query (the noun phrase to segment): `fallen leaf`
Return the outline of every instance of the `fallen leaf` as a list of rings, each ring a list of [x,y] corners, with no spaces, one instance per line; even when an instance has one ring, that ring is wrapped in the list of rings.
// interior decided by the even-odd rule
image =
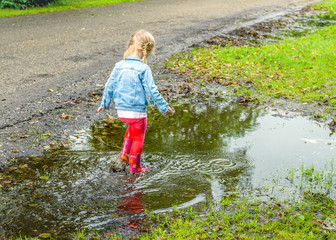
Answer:
[[[51,149],[51,146],[49,145],[47,145],[43,147],[46,151],[47,150]]]
[[[66,115],[65,113],[62,113],[61,118],[66,119],[70,118],[70,115]]]
[[[107,113],[108,118],[112,120],[114,120],[114,117],[110,115]]]
[[[285,213],[280,211],[277,213],[279,216],[283,216],[281,217],[285,216]]]
[[[26,164],[22,165],[20,165],[19,168],[23,169],[24,168],[28,168],[28,165]]]
[[[216,231],[219,231],[221,228],[221,226],[217,226],[219,225],[215,226],[213,229]]]
[[[58,101],[55,102],[57,103],[62,103],[62,100],[58,100]]]
[[[54,90],[49,88],[48,89],[49,92],[54,92]]]
[[[46,238],[50,238],[51,236],[51,234],[49,233],[43,233],[39,235],[39,237]]]
[[[17,149],[12,150],[13,153],[19,153],[19,150]]]
[[[100,137],[96,136],[95,136],[101,143],[105,144],[105,143]]]
[[[46,180],[50,178],[47,176],[40,176],[40,179]]]

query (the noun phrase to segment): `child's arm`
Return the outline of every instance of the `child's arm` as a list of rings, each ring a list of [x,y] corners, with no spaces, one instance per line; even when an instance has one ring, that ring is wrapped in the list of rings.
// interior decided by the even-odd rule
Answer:
[[[113,70],[105,86],[105,87],[102,99],[101,104],[97,111],[100,112],[102,110],[104,113],[105,109],[109,110],[111,103],[111,102],[113,95],[113,88],[114,70]]]
[[[148,96],[150,100],[158,109],[162,114],[168,115],[170,113],[168,112],[173,113],[172,109],[170,108],[165,100],[161,95],[158,90],[157,87],[154,82],[153,78],[152,73],[149,67],[147,67],[145,71],[144,76],[142,82],[143,85],[147,96]]]

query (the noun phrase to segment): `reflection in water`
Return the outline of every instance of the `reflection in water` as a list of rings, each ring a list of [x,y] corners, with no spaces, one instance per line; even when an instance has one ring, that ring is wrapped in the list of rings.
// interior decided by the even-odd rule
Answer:
[[[145,210],[143,204],[143,194],[141,190],[137,190],[135,186],[136,176],[132,176],[130,180],[129,187],[126,188],[119,200],[118,206],[117,207],[117,211],[119,215],[125,215],[127,216],[138,215],[144,212]],[[141,220],[138,218],[130,218],[122,224],[123,229],[124,228],[137,229],[141,228]]]
[[[293,156],[299,151],[303,159],[319,150],[319,157],[328,159],[334,152],[329,149],[335,145],[317,145],[318,149],[304,143],[302,139],[313,139],[317,134],[319,139],[327,139],[327,131],[304,119],[290,120],[272,116],[248,106],[242,106],[231,103],[224,104],[219,102],[211,103],[205,102],[175,106],[176,115],[168,119],[155,112],[149,113],[149,123],[144,146],[144,164],[151,169],[144,174],[135,176],[121,173],[109,174],[108,169],[112,159],[118,155],[121,147],[126,126],[120,121],[102,121],[75,135],[70,139],[74,141],[70,150],[55,152],[38,158],[20,159],[16,167],[9,167],[4,173],[0,173],[0,201],[0,236],[26,235],[37,236],[42,233],[48,233],[61,239],[71,238],[76,229],[88,226],[126,234],[141,228],[141,218],[145,209],[162,212],[171,210],[172,204],[182,208],[195,205],[208,199],[218,202],[225,194],[238,186],[242,188],[252,188],[254,179],[259,179],[279,166],[290,161],[291,167],[299,165]]]

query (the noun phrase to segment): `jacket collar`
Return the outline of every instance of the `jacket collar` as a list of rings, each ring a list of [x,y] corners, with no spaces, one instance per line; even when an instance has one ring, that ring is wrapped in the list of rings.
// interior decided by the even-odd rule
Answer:
[[[131,60],[140,61],[142,60],[138,57],[134,56],[128,56],[127,55],[126,60]]]

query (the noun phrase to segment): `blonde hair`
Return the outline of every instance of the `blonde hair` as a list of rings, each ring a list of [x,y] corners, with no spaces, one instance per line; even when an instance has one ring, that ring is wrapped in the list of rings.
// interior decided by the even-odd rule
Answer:
[[[132,52],[136,51],[141,54],[141,58],[144,63],[148,62],[147,61],[147,57],[154,51],[155,47],[155,41],[153,36],[148,32],[144,30],[139,30],[132,35],[127,46],[127,48],[124,54],[124,59],[129,56]]]

